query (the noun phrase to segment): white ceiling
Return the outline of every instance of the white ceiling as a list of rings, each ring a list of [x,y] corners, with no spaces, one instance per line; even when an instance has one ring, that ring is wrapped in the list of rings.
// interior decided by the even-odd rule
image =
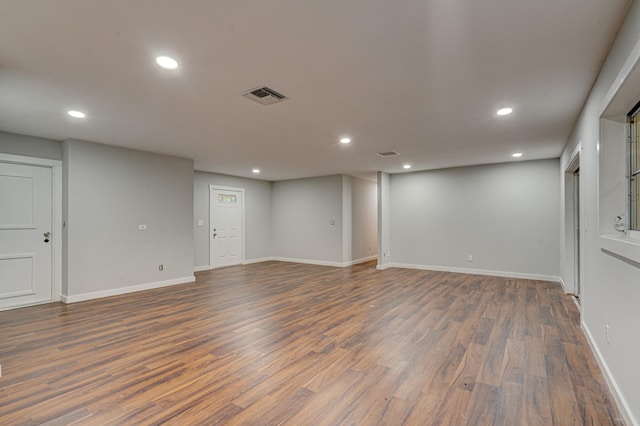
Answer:
[[[196,169],[249,177],[254,166],[262,169],[259,179],[274,180],[343,173],[367,177],[374,171],[400,172],[406,161],[416,170],[511,161],[512,152],[523,151],[521,160],[558,158],[631,0],[277,0],[0,0],[0,130],[61,140],[74,138],[195,159]],[[291,98],[266,107],[242,97],[242,92],[265,84]],[[177,58],[181,66],[174,72],[158,68],[153,59],[161,53]],[[68,109],[85,110],[87,118],[78,120],[65,116]],[[503,105],[515,108],[512,116],[498,117],[494,112]],[[398,157],[379,158],[376,151],[398,150]],[[337,140],[345,134],[353,138],[351,145],[341,145]]]

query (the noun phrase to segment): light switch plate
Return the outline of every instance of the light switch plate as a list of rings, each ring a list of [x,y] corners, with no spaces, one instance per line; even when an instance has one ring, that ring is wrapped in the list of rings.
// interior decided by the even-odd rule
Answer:
[[[203,226],[204,224],[204,220],[200,219],[198,219],[197,224],[199,226]]]

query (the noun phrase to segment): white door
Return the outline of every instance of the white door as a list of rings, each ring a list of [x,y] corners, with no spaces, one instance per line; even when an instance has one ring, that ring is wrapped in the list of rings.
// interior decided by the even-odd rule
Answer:
[[[52,169],[47,167],[13,164],[0,162],[0,309],[4,309],[52,301],[52,246],[51,239],[60,237],[52,234]]]
[[[242,228],[243,190],[228,190],[214,187],[210,187],[210,264],[212,268],[217,268],[221,267],[241,264],[243,261],[243,230]]]

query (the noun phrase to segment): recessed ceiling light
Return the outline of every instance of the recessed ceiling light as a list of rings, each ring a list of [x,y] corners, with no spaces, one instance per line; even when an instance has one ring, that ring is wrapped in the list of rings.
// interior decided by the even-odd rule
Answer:
[[[410,169],[411,167],[411,165],[409,164],[404,164],[403,167],[405,169]]]
[[[506,108],[502,108],[497,111],[497,115],[501,116],[505,116],[511,114],[513,111],[513,109],[509,107],[504,107]]]
[[[351,141],[352,140],[348,137],[344,137],[340,139],[340,143],[345,144],[349,144]]]
[[[71,110],[67,111],[67,113],[68,115],[74,118],[85,118],[86,116],[86,114],[80,111],[74,110]]]
[[[252,169],[252,171],[254,174],[258,174],[260,173],[260,169],[256,168]]]
[[[512,157],[517,158],[522,157],[523,154],[518,152],[519,153],[514,153],[513,152]]]
[[[174,59],[170,57],[166,56],[158,56],[156,59],[156,63],[161,67],[167,69],[176,69],[178,66],[178,62]]]

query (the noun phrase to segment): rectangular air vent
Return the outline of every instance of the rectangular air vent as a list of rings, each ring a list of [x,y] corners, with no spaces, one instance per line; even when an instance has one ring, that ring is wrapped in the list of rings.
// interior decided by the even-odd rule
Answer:
[[[387,157],[399,155],[399,153],[394,151],[390,151],[386,152],[378,152],[377,155],[383,157]]]
[[[271,104],[287,99],[286,96],[268,87],[264,86],[263,87],[259,87],[246,92],[242,95],[250,99],[263,105],[267,105]]]

